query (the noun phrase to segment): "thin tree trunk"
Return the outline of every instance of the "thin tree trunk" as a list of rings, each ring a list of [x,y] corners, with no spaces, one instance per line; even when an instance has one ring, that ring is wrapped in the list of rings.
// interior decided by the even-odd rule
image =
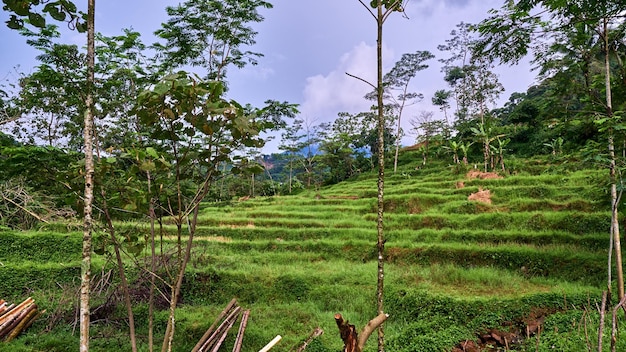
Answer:
[[[485,141],[484,142],[484,151],[483,149],[484,157],[484,172],[488,172],[489,160],[490,152],[490,148],[488,140],[487,140]]]
[[[191,221],[188,221],[189,234],[184,252],[184,257],[179,257],[179,265],[178,272],[175,278],[175,283],[171,286],[170,309],[166,330],[163,341],[162,348],[162,352],[168,351],[172,351],[172,345],[175,329],[175,313],[180,292],[183,282],[186,267],[190,259],[194,236],[196,231],[197,221],[201,202],[209,191],[210,183],[212,175],[208,173],[201,188],[192,201],[188,211],[183,212],[180,209],[179,218],[187,218],[191,215]]]
[[[611,227],[615,253],[617,281],[618,295],[620,302],[624,296],[624,282],[622,262],[621,245],[619,223],[617,185],[616,168],[616,160],[614,142],[614,133],[612,127],[609,130],[608,144],[610,164],[611,201],[612,207]],[[603,29],[605,56],[605,79],[606,101],[607,116],[609,119],[613,118],[611,85],[610,68],[610,50],[608,40],[608,18],[603,18]]]
[[[400,140],[401,122],[402,110],[401,108],[398,118],[397,128],[396,135],[395,156],[394,154],[394,173],[396,173],[397,169],[399,152]]]
[[[151,258],[151,272],[149,296],[148,319],[148,344],[149,352],[153,352],[154,348],[154,292],[156,264],[155,225],[156,214],[154,208],[154,199],[150,198],[149,212],[150,220],[150,236]],[[150,182],[149,184],[149,190],[150,188]]]
[[[93,130],[94,126],[93,121],[93,86],[95,78],[95,47],[94,43],[95,23],[95,0],[88,0],[87,31],[87,62],[86,99],[85,103],[86,107],[84,118],[84,138],[85,172],[84,209],[83,237],[82,250],[81,275],[80,304],[80,351],[85,352],[89,351],[90,299],[91,263],[92,241],[92,219],[93,185],[94,166],[93,153]]]
[[[120,244],[116,237],[115,230],[108,208],[105,198],[105,192],[101,191],[103,199],[103,208],[106,219],[110,237],[113,243],[118,270],[120,277],[121,285],[128,316],[129,330],[131,349],[134,352],[138,351],[137,350],[134,316],[130,296],[128,281],[125,274],[125,270],[120,250]]]
[[[598,331],[598,352],[602,352],[603,338],[603,332],[604,328],[605,316],[607,300],[607,291],[604,291],[602,296],[601,305],[600,310],[599,308],[600,319]]]
[[[383,99],[383,94],[384,90],[383,83],[383,59],[382,55],[383,25],[384,21],[382,0],[378,0],[377,13],[377,81],[378,125],[378,194],[377,217],[377,237],[378,259],[377,288],[377,311],[379,315],[383,314],[384,298],[384,246],[385,242],[384,235],[383,219],[384,211],[384,133],[385,125]],[[382,324],[378,326],[378,352],[384,352],[384,330]]]

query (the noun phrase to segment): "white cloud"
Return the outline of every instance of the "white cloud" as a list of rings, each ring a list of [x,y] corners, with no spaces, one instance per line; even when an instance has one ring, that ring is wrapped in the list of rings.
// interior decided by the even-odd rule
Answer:
[[[303,101],[300,108],[302,116],[322,122],[333,121],[338,112],[347,112],[354,113],[368,110],[372,103],[364,99],[364,95],[374,89],[366,82],[376,85],[376,47],[361,42],[349,52],[342,55],[339,60],[336,67],[329,73],[312,76],[307,78],[303,94]],[[383,57],[390,57],[392,53],[384,49]],[[349,77],[346,73],[360,78]]]

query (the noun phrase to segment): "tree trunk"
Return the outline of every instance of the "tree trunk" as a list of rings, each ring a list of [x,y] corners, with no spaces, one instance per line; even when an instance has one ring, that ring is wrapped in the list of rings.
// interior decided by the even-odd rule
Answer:
[[[365,344],[373,332],[378,328],[387,320],[388,316],[387,314],[382,313],[369,321],[359,335],[356,331],[355,325],[349,324],[349,322],[343,318],[341,314],[335,314],[335,320],[340,332],[340,335],[344,344],[344,348],[342,352],[362,352]],[[380,344],[379,349],[380,351]]]
[[[105,193],[102,189],[101,193],[103,198],[103,209],[106,219],[110,237],[113,244],[120,280],[120,285],[121,285],[128,317],[129,330],[129,334],[131,347],[131,351],[136,352],[137,350],[134,316],[132,306],[128,282],[126,277],[124,264],[120,249],[120,244],[115,233],[115,230],[111,216],[108,210]]]
[[[384,133],[385,125],[383,99],[384,88],[383,85],[383,59],[382,54],[383,26],[384,22],[382,1],[378,0],[377,13],[377,81],[378,125],[378,193],[377,216],[377,237],[378,259],[377,290],[377,308],[378,314],[383,314],[384,290],[384,247],[385,241],[383,227],[384,203]],[[384,332],[382,324],[378,328],[378,352],[384,352]]]
[[[80,305],[80,351],[85,352],[89,351],[90,299],[91,263],[92,241],[92,219],[93,185],[94,164],[93,155],[93,91],[95,64],[95,47],[94,43],[95,23],[95,0],[88,0],[87,33],[87,64],[86,99],[85,101],[86,109],[84,117],[84,138],[85,172],[84,209],[83,236],[82,251],[81,274]]]
[[[154,308],[155,288],[156,254],[155,231],[155,225],[156,217],[154,205],[155,201],[152,197],[150,183],[150,174],[148,173],[149,190],[150,198],[149,214],[150,220],[150,236],[151,260],[150,287],[149,295],[148,318],[148,348],[149,352],[153,352],[154,348]]]
[[[612,213],[611,222],[612,236],[614,243],[616,265],[618,296],[620,302],[624,296],[624,282],[622,262],[620,232],[619,225],[618,202],[616,168],[616,162],[614,142],[614,133],[612,127],[609,130],[608,144],[610,164],[610,173],[611,195]],[[606,100],[607,118],[613,119],[610,68],[610,52],[608,34],[608,18],[603,18],[603,30],[605,54],[605,80]]]

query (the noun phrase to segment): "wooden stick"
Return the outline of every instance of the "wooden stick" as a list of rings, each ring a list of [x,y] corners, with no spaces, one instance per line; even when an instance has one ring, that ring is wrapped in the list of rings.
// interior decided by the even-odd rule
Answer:
[[[226,307],[220,314],[218,317],[209,328],[194,347],[191,352],[198,352],[203,345],[206,340],[210,337],[218,323],[224,318],[237,302],[235,298],[233,298]]]
[[[4,324],[6,320],[11,319],[11,317],[10,316],[22,310],[27,306],[35,302],[34,301],[31,297],[28,297],[27,299],[18,305],[11,308],[7,313],[0,317],[0,325]]]
[[[228,333],[236,321],[238,317],[239,310],[238,310],[236,315],[233,315],[234,319],[227,319],[224,323],[228,322],[226,328],[224,329],[223,330],[221,335],[218,341],[216,342],[214,347],[211,352],[218,352],[220,348]]]
[[[314,329],[314,330],[309,336],[296,350],[296,352],[303,352],[310,343],[316,338],[322,335],[325,332],[319,327],[318,327]]]
[[[280,335],[277,335],[274,339],[270,341],[267,345],[262,348],[259,352],[266,352],[268,351],[276,345],[282,338]]]
[[[19,335],[22,331],[32,324],[33,321],[42,314],[35,307],[29,311],[11,331],[7,337],[6,336],[5,342],[9,342]]]
[[[198,351],[202,352],[206,351],[213,346],[216,342],[215,338],[223,333],[224,329],[228,330],[227,326],[234,317],[235,321],[242,307],[236,306],[230,313],[208,339],[203,344]]]
[[[247,310],[243,312],[242,319],[239,328],[235,343],[233,348],[233,352],[240,352],[242,345],[243,338],[247,324],[248,318],[250,314],[250,310]]]
[[[20,311],[13,315],[13,319],[9,320],[4,324],[0,330],[0,338],[4,337],[10,334],[12,330],[16,328],[25,317],[33,311],[37,311],[37,305],[31,304],[24,309]]]
[[[22,206],[10,199],[2,195],[2,198],[7,201],[18,207],[32,216],[38,220],[47,224],[49,223],[49,222],[42,218],[38,216],[38,215]]]

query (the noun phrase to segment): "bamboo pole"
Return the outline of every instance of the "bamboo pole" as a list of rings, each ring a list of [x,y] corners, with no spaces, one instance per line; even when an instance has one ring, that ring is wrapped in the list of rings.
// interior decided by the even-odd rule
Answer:
[[[277,335],[274,339],[270,341],[267,345],[262,348],[259,352],[265,352],[269,351],[272,348],[282,339],[281,335]]]
[[[15,338],[24,330],[30,326],[37,318],[43,314],[43,312],[39,312],[35,307],[34,309],[30,310],[28,314],[22,319],[16,327],[12,329],[8,336],[6,337],[5,342],[9,342]]]
[[[236,306],[213,333],[204,343],[198,352],[202,352],[206,351],[220,341],[215,339],[226,331],[227,333],[230,328],[229,325],[231,321],[236,320],[241,309],[239,306]]]
[[[233,298],[226,307],[220,314],[218,317],[209,328],[194,347],[191,352],[198,352],[202,347],[206,341],[210,337],[213,332],[215,328],[219,323],[233,308],[237,302],[235,298]]]
[[[247,310],[243,312],[242,319],[239,328],[235,343],[233,348],[233,352],[240,352],[242,346],[243,338],[247,324],[248,319],[250,314],[250,310]]]

